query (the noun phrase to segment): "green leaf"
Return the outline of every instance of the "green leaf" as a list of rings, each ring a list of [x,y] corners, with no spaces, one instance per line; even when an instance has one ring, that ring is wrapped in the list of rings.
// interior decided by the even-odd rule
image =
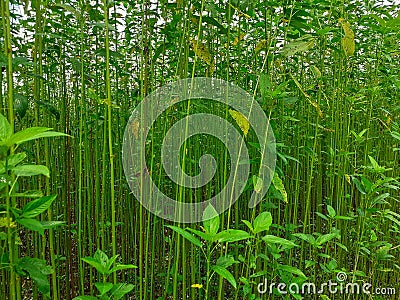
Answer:
[[[98,298],[93,296],[80,296],[73,298],[73,300],[98,300]]]
[[[334,208],[332,206],[328,205],[327,204],[327,208],[328,214],[330,218],[334,218],[336,216],[336,212]]]
[[[109,272],[109,274],[113,273],[114,272],[126,269],[130,269],[137,268],[137,266],[132,264],[118,264],[117,266],[112,268]]]
[[[9,147],[15,144],[18,145],[28,141],[33,140],[44,137],[70,136],[68,135],[63,133],[51,131],[48,131],[52,129],[53,128],[41,127],[32,127],[25,129],[13,134],[7,139],[2,143]]]
[[[30,230],[38,232],[42,235],[44,235],[44,228],[41,222],[35,219],[26,218],[25,220],[24,218],[20,219],[19,218],[15,220],[17,221],[17,222],[26,228]]]
[[[108,275],[109,267],[108,269],[108,264],[109,260],[107,255],[102,251],[98,248],[97,250],[93,256],[94,257],[91,257],[87,256],[81,260],[87,263],[96,269],[100,274],[104,275]]]
[[[391,135],[392,137],[398,140],[400,140],[400,133],[393,131],[392,130]]]
[[[254,232],[254,229],[252,225],[249,221],[245,220],[242,220],[243,223],[253,232]]]
[[[27,156],[25,152],[22,152],[8,156],[8,167],[13,167],[15,166],[24,160],[26,157]]]
[[[237,284],[235,279],[233,275],[226,269],[220,266],[216,265],[215,265],[211,267],[213,271],[214,271],[229,282],[235,289],[237,288]]]
[[[310,35],[308,34],[291,42],[284,46],[282,53],[285,56],[292,56],[297,53],[306,51],[314,46],[315,42],[314,38]]]
[[[29,274],[29,277],[34,280],[40,292],[45,295],[50,296],[50,285],[48,280],[48,276],[52,273],[50,266],[47,266],[45,261],[35,258],[27,257],[23,257],[16,261],[14,266],[17,273],[22,276],[25,276]]]
[[[209,234],[201,231],[190,228],[187,228],[185,229],[195,234],[201,238],[207,241],[213,241],[214,235]]]
[[[218,232],[220,220],[217,212],[211,204],[209,204],[205,209],[203,213],[203,225],[206,233],[211,233],[209,234],[214,235]]]
[[[114,285],[112,283],[108,282],[96,282],[95,285],[100,294],[99,296],[101,297],[102,296],[112,289]]]
[[[34,198],[43,197],[43,195],[42,191],[34,190],[30,190],[32,191],[25,191],[21,193],[15,193],[10,196],[12,196],[16,197],[29,198]]]
[[[302,271],[295,267],[287,265],[282,265],[278,264],[277,269],[283,271],[288,272],[295,275],[299,276],[305,279],[307,279],[307,277]]]
[[[13,168],[12,167],[12,172],[17,176],[30,176],[43,175],[49,178],[50,174],[49,170],[46,166],[42,165],[19,165]]]
[[[118,300],[123,298],[124,296],[125,295],[133,290],[134,286],[133,284],[123,283],[119,283],[121,284],[114,284],[114,286],[112,290],[111,291],[111,296],[113,296],[112,299]]]
[[[364,186],[356,177],[352,175],[351,177],[352,181],[355,185],[358,191],[362,194],[366,194],[367,192]]]
[[[58,7],[62,8],[67,11],[74,15],[77,20],[81,20],[82,16],[80,12],[70,5],[66,4],[65,4],[58,3],[53,6],[50,7]]]
[[[272,183],[276,189],[277,190],[279,191],[283,198],[283,201],[286,203],[288,203],[288,198],[287,193],[284,186],[283,182],[277,173],[275,171],[272,181]]]
[[[7,139],[11,136],[12,132],[12,129],[6,117],[4,117],[1,113],[0,115],[0,141],[3,141]]]
[[[254,223],[254,234],[260,233],[260,232],[269,230],[269,228],[272,223],[272,217],[270,212],[262,212],[255,218]]]
[[[328,233],[330,234],[325,234],[318,237],[316,241],[317,246],[318,245],[321,245],[335,238],[337,238],[341,236],[337,233]]]
[[[232,255],[228,255],[226,256],[222,256],[218,258],[216,263],[217,265],[222,267],[225,268],[232,266],[234,264],[236,264],[240,262],[236,261]]]
[[[312,245],[316,245],[315,237],[310,234],[299,233],[295,233],[295,234],[292,235],[298,237],[301,239],[305,241],[306,241]]]
[[[55,194],[56,195],[45,196],[41,198],[28,202],[23,208],[21,217],[24,218],[32,218],[38,215],[47,210],[55,199],[56,199],[57,195]]]
[[[273,235],[267,235],[263,237],[262,240],[268,244],[276,244],[289,247],[297,247],[298,245],[290,241],[283,238],[278,237]]]
[[[173,230],[185,238],[189,241],[196,246],[201,247],[202,245],[201,241],[196,238],[196,237],[192,235],[188,232],[181,228],[175,226],[169,225],[165,226]]]
[[[41,221],[41,223],[44,229],[51,229],[57,227],[66,225],[66,222],[64,221]]]
[[[222,243],[223,242],[234,242],[243,240],[247,239],[251,237],[249,233],[245,231],[241,230],[229,229],[222,231],[215,235],[214,241],[215,240],[217,240]]]

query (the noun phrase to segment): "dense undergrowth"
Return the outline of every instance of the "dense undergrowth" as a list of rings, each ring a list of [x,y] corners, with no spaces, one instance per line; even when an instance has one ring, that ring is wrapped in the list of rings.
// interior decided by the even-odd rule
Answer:
[[[279,294],[277,284],[314,282],[317,286],[325,282],[370,283],[375,288],[394,288],[400,293],[399,279],[400,223],[399,205],[400,147],[400,26],[399,7],[393,2],[348,0],[268,1],[68,1],[62,2],[1,0],[0,111],[5,117],[0,117],[0,218],[0,299],[121,299],[301,299],[301,294]],[[257,186],[256,172],[260,162],[258,143],[252,128],[246,135],[246,145],[251,157],[251,173],[244,192],[228,211],[216,217],[211,205],[204,212],[210,220],[200,224],[175,224],[156,217],[141,206],[131,193],[123,172],[121,153],[124,130],[133,109],[146,96],[160,86],[178,79],[200,76],[220,78],[234,83],[251,94],[270,117],[278,151],[276,174],[265,199],[253,209],[248,209],[248,200]],[[230,112],[230,107],[205,99],[172,105],[153,125],[151,139],[146,144],[148,172],[163,192],[182,201],[200,201],[216,194],[223,188],[229,175],[229,156],[221,141],[208,135],[190,137],[183,150],[185,172],[194,175],[199,173],[198,159],[206,152],[216,158],[218,169],[212,181],[198,189],[181,188],[170,180],[161,166],[161,143],[170,126],[188,114],[214,113],[230,121],[241,134],[245,134]],[[397,299],[398,295],[333,294],[326,290],[320,295],[303,295],[304,299]],[[266,281],[276,284],[271,293],[260,293],[258,286]]]

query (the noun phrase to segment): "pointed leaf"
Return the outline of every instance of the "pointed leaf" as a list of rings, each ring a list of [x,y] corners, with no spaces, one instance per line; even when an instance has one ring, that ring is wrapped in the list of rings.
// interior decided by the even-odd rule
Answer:
[[[17,221],[17,222],[26,228],[30,230],[38,232],[42,235],[44,235],[44,228],[40,221],[39,221],[35,219],[26,218],[28,219],[19,218],[15,220]]]
[[[50,176],[50,172],[48,168],[46,166],[42,165],[19,165],[13,168],[12,167],[12,172],[17,176],[30,176],[43,175],[49,178]]]
[[[216,235],[214,239],[215,240],[217,240],[222,243],[223,242],[234,242],[243,240],[247,239],[251,237],[249,233],[245,231],[241,230],[229,229],[222,231],[217,234]]]
[[[216,265],[215,265],[213,266],[212,267],[213,272],[214,271],[229,282],[235,289],[237,288],[237,284],[235,279],[233,275],[226,269],[220,266]]]
[[[101,297],[102,296],[112,289],[114,285],[112,283],[108,282],[96,282],[95,285],[100,294],[99,296]]]
[[[203,225],[206,232],[212,235],[214,235],[218,232],[220,220],[217,212],[211,204],[209,204],[205,209],[203,213]]]
[[[254,232],[255,234],[259,233],[263,231],[269,230],[269,228],[272,223],[272,217],[270,212],[262,212],[255,218],[254,223]]]
[[[185,238],[189,241],[196,246],[201,247],[202,245],[201,241],[196,238],[196,237],[192,235],[188,232],[181,228],[175,226],[169,225],[165,226],[173,230]]]
[[[45,196],[41,198],[28,202],[23,208],[21,217],[26,218],[32,218],[38,215],[47,210],[55,199],[56,199],[57,195],[52,195],[50,196]]]
[[[7,139],[11,136],[12,132],[12,131],[11,127],[6,117],[3,116],[5,115],[0,114],[0,141],[6,140]]]

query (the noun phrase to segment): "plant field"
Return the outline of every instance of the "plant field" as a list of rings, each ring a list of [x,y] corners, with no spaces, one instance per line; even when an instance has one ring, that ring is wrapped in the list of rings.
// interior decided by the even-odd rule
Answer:
[[[0,57],[0,299],[18,300],[25,299],[141,299],[400,299],[400,1],[324,0],[294,1],[169,0],[107,1],[1,0]],[[161,199],[173,199],[178,205],[176,211]],[[172,211],[170,219],[162,215]],[[197,203],[201,209],[191,209]]]

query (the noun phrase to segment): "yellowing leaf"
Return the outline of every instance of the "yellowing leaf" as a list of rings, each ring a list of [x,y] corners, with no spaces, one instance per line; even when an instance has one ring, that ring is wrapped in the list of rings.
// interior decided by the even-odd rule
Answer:
[[[284,46],[283,51],[282,49],[282,54],[287,57],[292,56],[297,53],[306,51],[314,46],[315,42],[314,38],[310,35],[306,35],[302,37],[295,40]]]
[[[230,114],[239,126],[245,136],[247,135],[250,128],[250,124],[246,117],[241,114],[241,113],[231,109],[229,111]]]
[[[136,119],[132,122],[131,127],[131,131],[135,138],[138,139],[138,137],[140,125],[139,121]]]
[[[275,188],[279,191],[283,198],[283,201],[286,203],[288,203],[288,198],[286,190],[284,186],[283,182],[277,173],[275,172],[273,177],[272,182]]]
[[[349,175],[347,174],[345,174],[345,178],[348,183],[351,184],[351,179]]]
[[[211,54],[205,45],[198,41],[193,39],[190,39],[191,47],[192,45],[193,50],[198,57],[204,62],[208,65],[210,65],[213,63],[213,59]]]
[[[201,284],[192,284],[191,286],[192,288],[196,288],[200,289],[204,286]]]
[[[263,180],[259,177],[255,175],[254,174],[253,179],[254,190],[256,193],[260,193],[263,187]]]
[[[354,32],[353,31],[350,26],[350,23],[342,18],[338,19],[342,27],[344,32],[344,36],[341,41],[344,52],[346,56],[350,56],[354,54],[355,50]]]
[[[235,38],[233,42],[233,46],[236,46],[239,42],[243,40],[246,35],[244,32],[243,34],[241,34]]]
[[[266,49],[267,44],[267,40],[260,40],[262,41],[258,42],[256,46],[254,51],[256,52],[254,53],[257,53],[264,49],[265,47]]]

